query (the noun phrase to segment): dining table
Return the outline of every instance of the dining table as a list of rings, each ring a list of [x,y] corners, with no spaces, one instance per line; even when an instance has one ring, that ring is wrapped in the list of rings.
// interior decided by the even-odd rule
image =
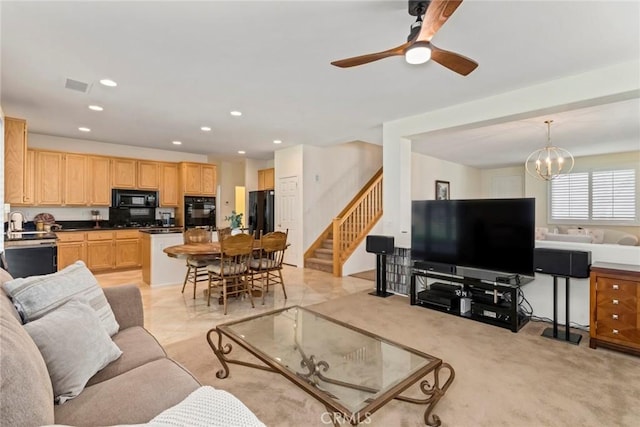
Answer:
[[[171,246],[164,248],[163,251],[170,257],[175,258],[200,257],[209,257],[219,255],[221,254],[221,249],[220,242],[198,242],[196,243],[189,243]],[[260,240],[254,240],[253,245],[253,250],[256,251],[260,250],[261,246]]]

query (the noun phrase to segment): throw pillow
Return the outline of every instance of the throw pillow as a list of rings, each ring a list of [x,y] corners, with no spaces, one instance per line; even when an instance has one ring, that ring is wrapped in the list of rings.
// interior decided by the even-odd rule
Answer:
[[[63,305],[40,318],[23,325],[39,349],[46,364],[52,383],[55,403],[60,404],[77,396],[84,388],[88,380],[99,371],[118,358],[122,353],[103,328],[95,311],[87,304],[77,299],[72,299]]]
[[[12,299],[17,310],[20,314],[24,323],[40,318],[63,304],[75,296],[86,299],[98,315],[107,333],[111,336],[118,332],[119,327],[112,310],[105,296],[96,279],[81,260],[71,265],[58,272],[46,275],[15,279],[3,284],[4,289]]]
[[[229,426],[242,427],[264,427],[264,425],[241,401],[231,394],[222,390],[217,390],[210,386],[202,386],[193,392],[180,403],[164,411],[151,420],[147,425],[151,427],[225,427]]]

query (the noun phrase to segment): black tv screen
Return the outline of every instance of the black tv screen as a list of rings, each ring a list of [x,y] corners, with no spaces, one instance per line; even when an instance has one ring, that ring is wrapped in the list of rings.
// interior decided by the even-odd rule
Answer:
[[[412,226],[411,253],[412,259],[427,266],[452,267],[466,267],[494,272],[534,276],[533,260],[535,216],[535,198],[512,199],[438,200],[412,201]]]

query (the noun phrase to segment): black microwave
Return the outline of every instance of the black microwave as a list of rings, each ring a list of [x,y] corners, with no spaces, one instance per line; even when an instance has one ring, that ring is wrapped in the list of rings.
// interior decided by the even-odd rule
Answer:
[[[143,191],[119,189],[112,189],[112,207],[147,207],[154,208],[158,206],[157,192],[149,191]]]

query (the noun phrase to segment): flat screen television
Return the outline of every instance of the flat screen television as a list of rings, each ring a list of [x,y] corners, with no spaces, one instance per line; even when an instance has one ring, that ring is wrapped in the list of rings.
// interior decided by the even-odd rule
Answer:
[[[513,199],[439,200],[412,201],[412,222],[411,255],[418,268],[456,274],[460,276],[494,280],[499,277],[513,275],[534,276],[534,257],[535,198],[519,198]]]

